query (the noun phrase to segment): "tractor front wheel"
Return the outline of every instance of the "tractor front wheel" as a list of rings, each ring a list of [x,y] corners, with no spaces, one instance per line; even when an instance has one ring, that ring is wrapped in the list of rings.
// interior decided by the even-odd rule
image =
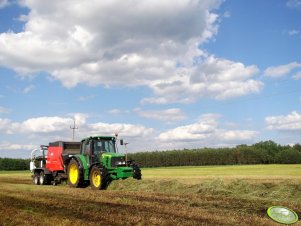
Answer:
[[[68,175],[68,184],[72,187],[79,187],[81,186],[83,182],[83,178],[82,171],[79,167],[79,166],[78,162],[74,159],[72,159],[68,165],[68,171],[67,169]]]
[[[95,189],[102,190],[107,188],[109,180],[108,179],[108,173],[106,169],[103,169],[95,166],[91,169],[90,176],[90,184],[93,189]]]

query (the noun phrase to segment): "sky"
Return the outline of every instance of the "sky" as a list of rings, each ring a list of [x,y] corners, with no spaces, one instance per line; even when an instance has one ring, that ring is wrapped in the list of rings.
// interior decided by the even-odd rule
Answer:
[[[128,152],[210,147],[231,147],[241,144],[252,144],[270,139],[285,146],[300,143],[301,121],[301,0],[161,0],[105,0],[101,1],[61,0],[46,1],[32,0],[0,0],[0,157],[28,158],[32,149],[40,145],[59,140],[72,141],[72,125],[76,122],[75,141],[91,135],[112,135],[116,133],[128,143]]]

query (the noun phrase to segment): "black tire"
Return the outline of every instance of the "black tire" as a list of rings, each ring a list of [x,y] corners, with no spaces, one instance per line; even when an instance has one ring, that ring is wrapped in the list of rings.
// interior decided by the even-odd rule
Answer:
[[[141,180],[142,178],[141,170],[137,164],[136,166],[135,162],[132,166],[133,170],[133,178],[137,180]]]
[[[90,172],[90,184],[92,188],[92,189],[101,190],[105,190],[109,184],[109,175],[107,170],[102,168],[96,167],[98,166],[93,166]]]
[[[42,171],[40,172],[39,181],[40,186],[41,185],[45,185],[46,183],[46,176],[44,172]]]
[[[50,185],[51,181],[51,175],[43,173],[45,172],[43,171],[41,171],[39,177],[39,184],[42,185]]]
[[[45,184],[47,185],[51,185],[53,183],[51,183],[53,179],[52,175],[48,174],[45,174],[46,178],[46,180]]]
[[[82,171],[79,166],[79,163],[74,159],[73,159],[69,162],[67,170],[68,178],[68,182],[69,186],[74,187],[81,187],[81,186],[83,183],[83,175]]]
[[[102,190],[106,190],[109,185],[111,182],[110,176],[107,170],[108,169],[102,169],[102,173],[103,181],[102,185],[100,189]]]
[[[33,184],[38,185],[40,184],[39,177],[39,173],[37,172],[35,172],[33,176]]]

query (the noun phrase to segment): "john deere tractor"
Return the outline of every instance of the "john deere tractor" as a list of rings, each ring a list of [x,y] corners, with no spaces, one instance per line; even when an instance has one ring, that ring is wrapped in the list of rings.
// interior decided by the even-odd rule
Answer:
[[[81,150],[80,154],[75,155],[71,157],[67,167],[68,181],[69,185],[75,187],[80,187],[89,184],[95,189],[106,189],[109,184],[112,180],[120,179],[124,179],[132,177],[140,181],[141,177],[141,171],[139,167],[132,161],[126,161],[126,156],[122,154],[116,152],[116,138],[114,137],[95,136],[84,139],[81,142]]]

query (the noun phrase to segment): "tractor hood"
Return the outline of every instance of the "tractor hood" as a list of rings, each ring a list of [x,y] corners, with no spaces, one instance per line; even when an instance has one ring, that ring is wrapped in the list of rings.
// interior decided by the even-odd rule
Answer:
[[[103,153],[101,157],[101,161],[103,165],[107,166],[109,168],[114,168],[124,166],[126,166],[125,156],[124,154],[116,153]]]
[[[119,157],[125,157],[125,155],[120,153],[103,153],[102,156],[102,158],[106,158]]]

